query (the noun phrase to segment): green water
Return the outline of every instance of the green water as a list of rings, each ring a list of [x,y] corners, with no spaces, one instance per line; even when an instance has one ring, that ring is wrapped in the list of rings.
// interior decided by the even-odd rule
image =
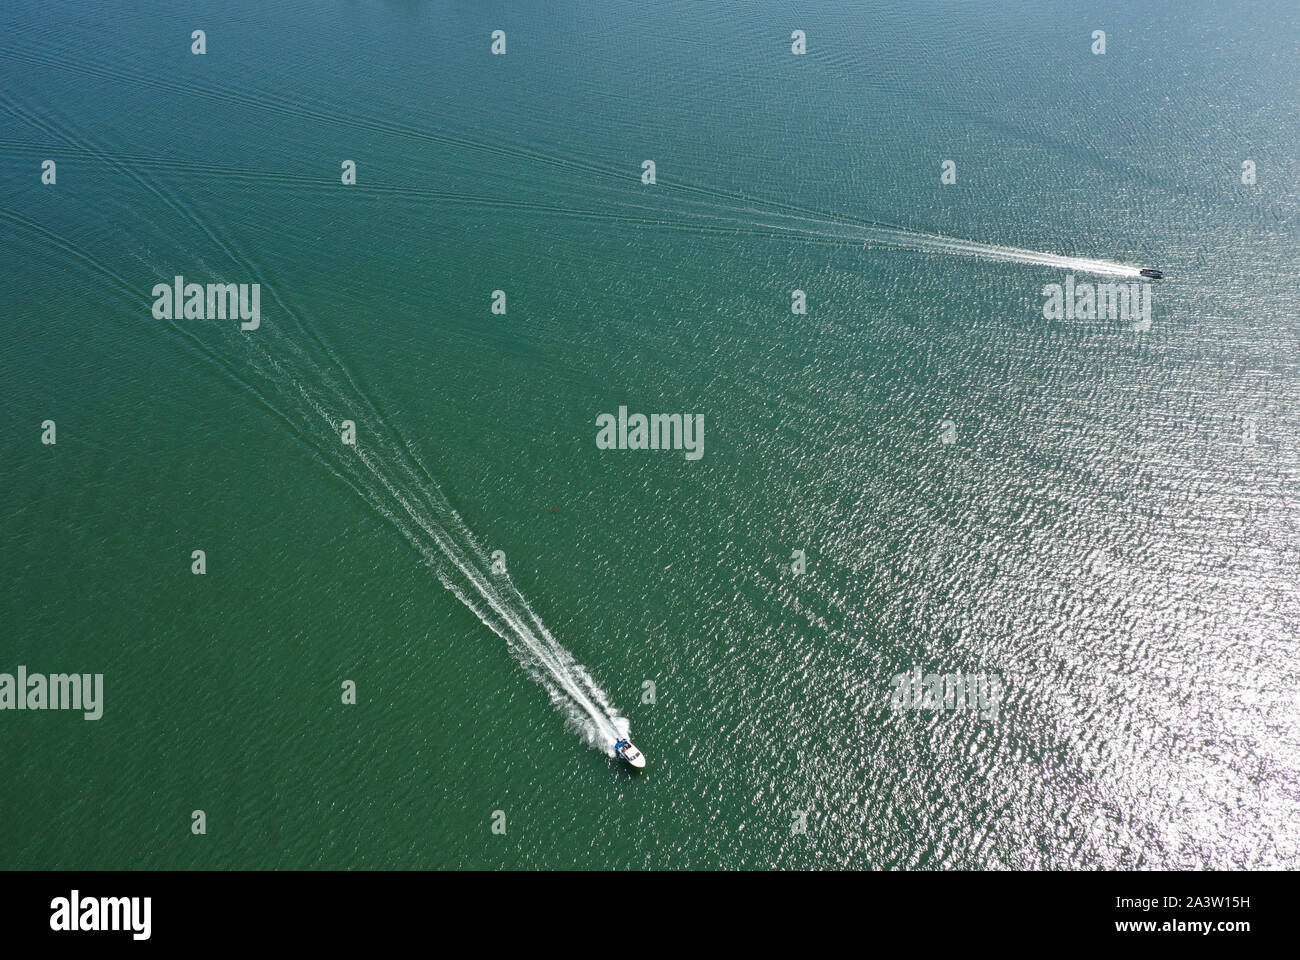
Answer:
[[[105,714],[0,711],[0,865],[8,867],[962,868],[1293,867],[1300,865],[1298,358],[1297,15],[1292,3],[1099,4],[569,3],[43,3],[21,0],[0,11],[0,334],[3,619],[0,671],[103,673]],[[512,586],[624,717],[650,765],[638,776],[586,744],[548,694],[546,673],[439,581],[447,566],[431,529],[460,543],[442,495],[484,552],[504,551]],[[944,237],[1165,270],[1146,331],[1121,322],[1044,320],[1042,288],[1070,271],[1042,262],[959,255]],[[261,283],[262,327],[245,334],[231,320],[155,320],[151,289],[179,274],[194,282]],[[915,669],[996,675],[1005,690],[997,713],[890,710],[891,677]],[[597,449],[595,417],[618,411],[703,414],[705,454]],[[344,418],[358,424],[355,449],[336,432]]]

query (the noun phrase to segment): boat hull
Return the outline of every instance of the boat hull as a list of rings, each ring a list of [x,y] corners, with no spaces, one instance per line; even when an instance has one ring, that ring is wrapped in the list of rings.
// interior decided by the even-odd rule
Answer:
[[[616,749],[617,755],[635,769],[643,769],[645,766],[645,759],[643,754],[632,744],[629,742],[624,746]]]

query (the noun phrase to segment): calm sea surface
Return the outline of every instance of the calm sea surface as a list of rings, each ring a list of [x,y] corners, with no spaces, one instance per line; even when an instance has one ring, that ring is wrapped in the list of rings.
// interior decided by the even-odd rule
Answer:
[[[963,868],[1300,867],[1300,240],[1300,16],[1294,3],[880,3],[377,2],[13,2],[0,9],[0,671],[103,673],[104,714],[0,711],[0,867]],[[1044,319],[1045,285],[1107,282],[1148,264],[1163,267],[1148,319]],[[596,417],[619,410],[703,416],[704,453],[598,449]],[[261,323],[153,316],[155,283],[260,283]],[[896,675],[960,675],[988,695],[982,709],[893,709]],[[625,721],[650,765],[636,776],[601,749]]]

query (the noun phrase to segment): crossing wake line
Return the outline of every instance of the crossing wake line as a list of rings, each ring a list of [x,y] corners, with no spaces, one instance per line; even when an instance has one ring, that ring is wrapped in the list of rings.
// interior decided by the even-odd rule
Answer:
[[[521,665],[543,686],[570,726],[592,746],[612,755],[614,743],[627,735],[629,725],[586,669],[553,636],[506,573],[494,573],[489,557],[447,498],[441,486],[378,403],[338,356],[281,294],[269,289],[284,322],[262,326],[250,336],[232,322],[165,321],[197,355],[220,370],[231,384],[250,393],[302,445],[406,538],[441,582],[506,643]],[[123,160],[96,146],[92,139],[28,114],[31,120],[53,138],[93,154],[177,212],[210,239],[243,277],[265,275],[232,238],[225,238],[213,228],[202,211]],[[107,281],[106,288],[139,309],[139,294],[121,273],[95,257],[85,247],[20,214],[0,210],[0,219]],[[213,284],[229,279],[191,249],[179,261],[195,263]],[[359,426],[359,438],[354,445],[342,444],[342,422],[347,418]],[[174,271],[152,256],[146,264],[159,280]],[[27,114],[17,102],[0,94],[0,106]]]
[[[629,727],[600,686],[549,631],[507,574],[495,572],[490,558],[375,394],[366,389],[285,297],[271,290],[280,320],[246,336],[236,324],[167,321],[188,346],[271,412],[290,434],[406,539],[443,585],[509,646],[520,663],[544,688],[571,726],[590,744],[608,753]],[[280,97],[195,81],[190,92],[214,101],[329,125],[351,125],[380,134],[516,162],[569,179],[582,176],[600,185],[602,198],[619,201],[588,209],[552,202],[472,194],[414,184],[372,182],[355,189],[384,199],[499,209],[504,215],[601,220],[613,227],[659,229],[765,237],[1011,262],[1120,277],[1137,277],[1139,268],[1108,260],[1077,257],[986,243],[818,210],[791,202],[751,197],[700,183],[662,181],[660,198],[628,197],[623,191],[638,178],[610,164],[435,130],[380,117],[327,111]],[[148,263],[157,280],[172,277],[177,263],[193,264],[212,283],[265,275],[230,236],[214,227],[200,206],[171,187],[185,177],[302,192],[321,189],[314,176],[284,172],[243,170],[220,162],[113,154],[67,124],[25,108],[16,98],[0,94],[0,107],[87,161],[109,165],[139,188],[154,195],[179,222],[194,227],[235,270],[215,269],[193,251],[174,261]],[[107,276],[113,288],[138,308],[140,292],[82,247],[25,218],[0,212],[0,220],[39,236],[85,268]],[[134,81],[142,78],[84,66],[69,68],[109,81]],[[1,145],[11,152],[30,153],[38,147],[6,138]],[[356,422],[355,445],[341,443],[344,419]],[[33,55],[0,46],[0,57],[24,62]],[[147,81],[170,89],[170,80]]]
[[[592,747],[612,756],[615,742],[629,735],[629,724],[593,677],[552,634],[507,574],[495,572],[489,555],[451,504],[440,484],[376,401],[318,337],[294,337],[293,326],[303,327],[301,318],[280,296],[271,293],[287,323],[264,324],[252,336],[240,332],[238,324],[226,322],[166,321],[191,351],[218,370],[233,387],[247,392],[302,446],[406,539],[441,583],[505,643],[522,667],[544,688],[570,728]],[[104,289],[120,296],[132,311],[140,308],[139,292],[120,272],[94,256],[87,248],[20,214],[0,210],[0,218],[37,248],[57,255],[102,278]],[[187,259],[217,282],[222,272],[191,251]],[[343,444],[343,420],[352,420],[358,429],[355,445]],[[164,277],[164,264],[148,262],[150,269]],[[242,260],[237,246],[226,249]]]
[[[673,230],[760,236],[779,236],[811,242],[843,244],[1043,266],[1070,271],[1121,277],[1139,277],[1139,267],[1100,258],[1080,257],[989,243],[806,207],[794,202],[759,198],[705,184],[665,177],[657,185],[669,205],[648,205],[637,172],[584,157],[558,154],[536,147],[422,125],[342,106],[327,109],[282,95],[194,78],[161,78],[132,68],[63,57],[42,48],[24,49],[0,43],[0,59],[36,65],[58,64],[59,69],[100,81],[144,86],[330,127],[340,126],[525,166],[559,176],[564,185],[582,177],[599,186],[609,204],[592,210],[505,197],[479,196],[412,183],[370,181],[350,188],[355,194],[399,201],[495,208],[506,214],[580,219]],[[238,184],[256,183],[268,189],[316,192],[325,184],[314,176],[281,171],[241,169],[220,163],[168,157],[108,157],[58,130],[70,151],[109,163],[136,178],[192,176]],[[0,107],[49,133],[50,121],[42,121],[11,98],[0,98]],[[40,145],[3,140],[7,152],[39,152]],[[637,194],[625,193],[634,184]]]
[[[358,195],[392,202],[496,210],[506,215],[582,220],[631,229],[642,228],[689,233],[789,239],[814,243],[964,257],[1049,267],[1073,272],[1122,277],[1139,277],[1139,267],[1105,259],[1074,256],[988,243],[874,221],[834,215],[683,184],[665,184],[666,192],[680,191],[688,195],[684,204],[669,212],[634,200],[621,209],[584,209],[571,206],[399,184],[369,183],[350,188]],[[141,156],[107,156],[89,151],[81,144],[70,144],[65,152],[107,164],[154,182],[187,177],[210,182],[215,178],[232,184],[255,183],[267,190],[282,189],[306,194],[321,190],[320,177],[252,170],[223,164]],[[38,156],[44,147],[20,141],[0,140],[0,149]],[[0,106],[11,107],[0,94]],[[707,194],[707,200],[693,194],[699,192]]]
[[[543,687],[569,726],[593,747],[609,754],[616,740],[627,735],[629,725],[591,675],[551,633],[507,574],[494,570],[491,558],[445,495],[445,491],[399,431],[345,368],[320,361],[303,345],[275,331],[267,336],[241,338],[252,359],[251,367],[260,392],[269,395],[298,422],[305,424],[306,439],[321,460],[408,541],[439,581],[505,643],[525,670]],[[355,422],[357,433],[355,445],[343,445],[344,419]]]

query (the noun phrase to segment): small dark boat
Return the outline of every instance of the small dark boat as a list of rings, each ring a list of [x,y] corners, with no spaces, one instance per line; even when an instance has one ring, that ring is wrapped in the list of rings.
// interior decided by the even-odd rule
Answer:
[[[1152,268],[1144,268],[1139,271],[1141,276],[1150,279],[1154,279],[1158,280],[1163,278],[1163,272],[1160,270]]]

